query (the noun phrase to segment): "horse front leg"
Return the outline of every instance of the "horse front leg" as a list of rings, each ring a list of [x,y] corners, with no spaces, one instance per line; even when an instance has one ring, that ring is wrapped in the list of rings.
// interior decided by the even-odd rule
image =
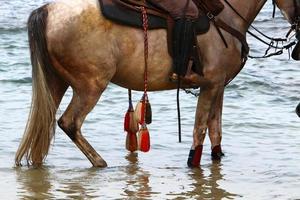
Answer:
[[[208,124],[209,136],[211,143],[211,156],[213,160],[220,160],[223,155],[224,157],[224,152],[223,154],[221,146],[222,134],[222,115],[223,101],[224,91],[224,87],[221,87],[218,92],[217,95],[216,100],[212,106],[211,109],[208,121]]]
[[[189,155],[188,159],[187,164],[190,167],[197,167],[200,165],[201,155],[202,157],[203,144],[208,126],[208,120],[210,111],[213,104],[215,100],[217,95],[218,87],[217,85],[212,85],[210,86],[201,88],[200,96],[198,98],[197,108],[196,111],[194,128],[193,133],[193,142]]]

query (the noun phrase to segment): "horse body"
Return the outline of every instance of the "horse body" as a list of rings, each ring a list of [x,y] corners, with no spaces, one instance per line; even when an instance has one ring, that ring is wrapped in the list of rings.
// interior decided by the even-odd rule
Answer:
[[[70,68],[70,72],[77,73],[83,68],[86,69],[88,65],[92,65],[107,73],[107,79],[123,87],[130,88],[137,90],[143,90],[144,56],[144,36],[142,30],[128,27],[116,24],[104,18],[99,11],[100,9],[97,1],[77,1],[67,2],[63,1],[50,4],[49,11],[47,37],[49,51],[53,59],[60,63],[70,62],[72,59],[72,63],[64,65],[64,68],[69,68],[68,65],[72,65],[76,64],[78,66]],[[171,66],[172,62],[167,50],[166,34],[166,30],[152,30],[148,32],[149,46],[149,90],[153,91],[158,90],[172,89],[176,88],[176,84],[170,82],[168,78],[172,70]],[[235,72],[240,68],[241,59],[237,59],[234,63],[229,63],[227,58],[232,52],[239,53],[241,44],[229,34],[223,32],[229,45],[227,50],[222,41],[213,27],[209,32],[198,37],[200,45],[201,56],[205,67],[204,74],[215,69],[209,69],[222,64],[229,66],[234,66],[234,70],[225,70]],[[222,78],[226,75],[230,79],[232,74],[224,75],[225,69]],[[220,53],[225,55],[219,58]],[[205,80],[211,80],[211,77]],[[60,15],[64,15],[63,19]],[[213,38],[216,41],[212,42]]]
[[[40,117],[47,115],[47,111],[38,113],[37,103],[39,98],[51,95],[47,106],[55,113],[66,90],[70,86],[73,90],[73,97],[67,109],[58,122],[59,125],[87,157],[94,166],[105,167],[106,163],[101,157],[89,144],[82,135],[81,128],[85,118],[95,105],[108,84],[112,82],[123,87],[138,90],[144,90],[144,35],[142,30],[117,24],[104,18],[101,14],[97,0],[61,0],[48,5],[31,17],[29,21],[35,16],[47,12],[47,17],[43,17],[46,25],[40,36],[46,44],[48,53],[50,70],[44,70],[46,62],[37,52],[41,50],[36,38],[30,35],[30,42],[35,48],[31,47],[33,62],[33,71],[41,71],[37,73],[33,73],[33,93],[38,90],[39,85],[35,84],[39,80],[37,74],[44,75],[44,90],[40,88],[40,94],[34,95],[31,113],[24,136],[16,156],[16,163],[19,164],[24,154],[32,164],[40,164],[47,154],[51,139],[54,133],[53,129],[56,114],[48,115],[49,119],[42,123],[39,129],[35,128],[34,122]],[[226,48],[215,27],[211,26],[210,30],[206,33],[197,37],[200,47],[200,56],[204,66],[203,71],[203,76],[199,82],[201,90],[197,106],[193,135],[193,147],[203,144],[207,128],[213,148],[221,144],[222,133],[221,126],[221,120],[224,89],[226,82],[231,79],[239,72],[242,61],[241,56],[241,43],[229,33],[222,31],[228,45]],[[169,82],[169,76],[172,71],[172,62],[167,49],[166,30],[159,29],[148,31],[149,48],[148,69],[148,89],[152,91],[173,89],[177,87],[175,83]],[[231,4],[251,23],[267,0],[249,0],[243,3],[237,0],[230,0]],[[250,24],[237,17],[227,5],[219,17],[244,35]],[[42,147],[38,146],[39,142],[44,140],[42,135],[47,135],[47,140]],[[32,26],[29,30],[40,27]]]

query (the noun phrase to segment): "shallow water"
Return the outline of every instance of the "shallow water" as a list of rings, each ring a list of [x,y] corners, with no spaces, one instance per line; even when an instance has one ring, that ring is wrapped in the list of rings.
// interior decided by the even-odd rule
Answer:
[[[200,169],[190,169],[186,167],[186,161],[191,142],[196,99],[192,96],[181,93],[183,142],[178,144],[175,99],[175,91],[149,93],[153,111],[153,123],[149,126],[152,144],[150,153],[129,154],[124,147],[125,135],[123,131],[123,116],[127,108],[127,91],[114,85],[110,85],[95,108],[88,117],[83,127],[83,134],[108,163],[109,167],[104,169],[92,168],[90,163],[61,130],[57,129],[56,137],[43,168],[36,169],[24,167],[14,168],[14,156],[24,129],[30,105],[31,91],[31,69],[27,42],[26,21],[30,11],[43,4],[44,0],[26,1],[15,1],[1,0],[0,5],[0,161],[0,199],[300,199],[300,120],[293,111],[299,102],[300,74],[300,64],[287,59],[287,55],[266,59],[250,59],[243,70],[225,91],[223,126],[223,148],[226,155],[221,162],[212,162],[210,158],[210,143],[206,140]],[[268,34],[284,35],[288,26],[278,14],[275,21],[270,19],[272,10],[269,4],[254,23]],[[251,54],[256,55],[263,53],[263,47],[253,39],[249,38],[252,49]],[[60,113],[66,108],[71,94],[69,90],[63,101]],[[135,103],[141,96],[140,92],[134,92]]]

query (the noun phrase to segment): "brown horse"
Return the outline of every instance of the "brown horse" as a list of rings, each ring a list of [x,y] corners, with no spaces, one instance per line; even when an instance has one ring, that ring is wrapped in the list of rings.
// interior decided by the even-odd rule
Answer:
[[[40,165],[48,153],[49,147],[55,131],[55,115],[62,98],[69,86],[73,91],[73,97],[66,110],[58,121],[58,125],[71,139],[86,156],[94,166],[103,167],[108,165],[81,134],[81,127],[87,115],[91,111],[110,82],[114,83],[122,87],[137,90],[143,90],[143,75],[144,71],[143,44],[144,40],[142,30],[117,24],[104,18],[101,13],[99,4],[97,0],[61,0],[46,5],[32,12],[28,22],[30,48],[31,52],[33,93],[31,109],[25,132],[15,158],[16,165],[20,165],[24,155],[29,164]],[[192,147],[202,145],[208,128],[212,149],[216,146],[220,147],[222,138],[221,121],[223,99],[225,83],[232,79],[239,71],[242,63],[241,54],[241,42],[232,35],[222,30],[229,48],[226,48],[218,33],[217,29],[212,25],[208,32],[197,37],[200,48],[200,56],[204,65],[202,78],[198,81],[198,85],[201,89],[196,111]],[[149,40],[148,89],[152,91],[175,89],[177,84],[169,81],[169,76],[172,71],[171,65],[172,61],[167,50],[166,30],[160,29],[148,31]],[[245,35],[249,26],[265,4],[267,0],[229,0],[230,4],[247,20],[243,20],[226,4],[222,12],[218,17],[240,32]],[[293,0],[276,0],[277,5],[292,23],[293,13]]]

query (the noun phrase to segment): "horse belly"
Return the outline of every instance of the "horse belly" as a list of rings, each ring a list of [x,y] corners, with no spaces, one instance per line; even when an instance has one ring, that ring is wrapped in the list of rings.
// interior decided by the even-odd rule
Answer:
[[[137,90],[144,90],[144,73],[145,69],[144,34],[142,30],[134,28],[122,26],[115,27],[115,32],[117,32],[117,40],[119,55],[118,54],[117,70],[112,80],[112,82],[123,87],[130,88]],[[159,30],[154,30],[148,31],[148,44],[147,42],[148,50],[148,57],[147,61],[148,67],[147,71],[148,87],[149,90],[157,90],[172,89],[175,87],[173,83],[170,83],[169,78],[168,78],[171,72],[171,64],[172,62],[167,50],[166,31],[161,29]]]

